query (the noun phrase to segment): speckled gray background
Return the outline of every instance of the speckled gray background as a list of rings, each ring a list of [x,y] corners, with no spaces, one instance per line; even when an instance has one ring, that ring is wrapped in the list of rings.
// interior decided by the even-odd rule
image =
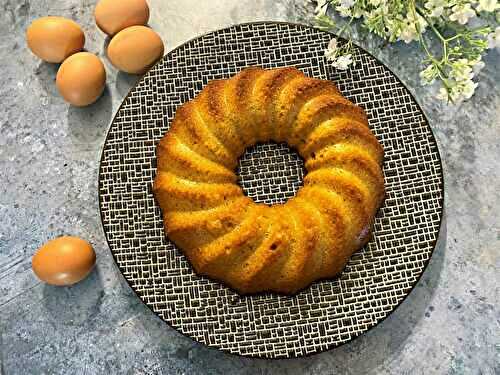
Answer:
[[[97,197],[97,174],[99,157],[108,124],[123,98],[137,78],[118,72],[105,60],[108,76],[106,93],[95,105],[82,109],[71,107],[57,95],[54,80],[57,66],[40,62],[25,48],[24,31],[33,19],[47,15],[60,15],[74,19],[82,25],[87,37],[86,48],[104,58],[105,38],[94,26],[93,13],[94,0],[0,0],[0,372],[7,374],[150,374],[162,373],[211,374],[364,374],[489,374],[500,373],[500,312],[499,308],[500,192],[500,55],[494,50],[486,57],[487,66],[480,74],[480,84],[473,99],[456,107],[448,107],[433,99],[434,91],[418,85],[418,55],[416,47],[400,44],[385,48],[379,40],[359,36],[357,42],[385,62],[409,87],[423,107],[436,134],[443,160],[446,187],[445,218],[437,250],[417,287],[397,310],[380,325],[354,341],[335,350],[301,359],[268,361],[236,357],[200,345],[171,329],[145,307],[127,285],[112,260],[100,224]],[[149,0],[152,12],[150,25],[161,34],[168,51],[194,36],[235,23],[262,20],[285,20],[309,23],[314,7],[305,0],[185,0],[181,1]],[[31,272],[31,256],[46,240],[61,234],[81,235],[91,241],[97,253],[98,266],[88,279],[72,287],[58,288],[41,284]]]

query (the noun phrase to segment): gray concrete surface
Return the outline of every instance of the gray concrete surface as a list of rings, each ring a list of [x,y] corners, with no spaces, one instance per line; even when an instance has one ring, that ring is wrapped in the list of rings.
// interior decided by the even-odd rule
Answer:
[[[375,329],[341,348],[302,359],[266,361],[235,357],[197,344],[169,327],[147,309],[132,292],[113,263],[100,223],[97,198],[97,174],[100,152],[111,117],[136,78],[118,72],[106,61],[108,76],[106,93],[95,105],[81,109],[69,106],[57,94],[54,81],[57,66],[40,62],[27,49],[24,38],[25,28],[37,17],[54,14],[69,17],[83,25],[87,38],[86,49],[104,57],[105,38],[95,27],[92,16],[94,0],[0,0],[0,218],[0,374],[146,374],[150,373],[197,374],[487,374],[500,373],[499,298],[500,192],[500,58],[498,52],[490,52],[486,59],[487,66],[480,75],[480,84],[473,99],[456,107],[448,107],[433,99],[434,92],[418,85],[418,55],[416,46],[399,45],[383,48],[381,41],[359,35],[358,42],[385,62],[413,91],[427,114],[438,140],[444,165],[446,188],[446,216],[438,248],[416,289],[393,314]],[[284,20],[309,22],[314,7],[303,0],[261,0],[173,1],[149,0],[152,11],[151,26],[161,34],[168,51],[198,34],[235,23],[257,20]],[[83,236],[91,241],[96,248],[98,266],[88,279],[73,287],[57,288],[41,284],[31,272],[31,255],[46,240],[64,233]]]

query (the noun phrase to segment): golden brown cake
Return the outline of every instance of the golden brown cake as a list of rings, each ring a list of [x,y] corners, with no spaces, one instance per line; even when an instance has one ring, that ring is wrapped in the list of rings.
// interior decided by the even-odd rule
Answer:
[[[211,81],[196,97],[178,108],[169,132],[162,138],[157,147],[158,169],[154,184],[154,193],[161,207],[167,235],[186,255],[196,272],[224,282],[242,294],[270,291],[293,294],[318,279],[333,277],[342,271],[352,253],[364,246],[369,238],[374,217],[384,198],[384,182],[381,168],[383,149],[369,128],[365,111],[343,97],[332,82],[307,77],[296,68],[265,69],[251,67],[226,80]],[[304,160],[307,173],[303,187],[287,203],[270,206],[256,203],[244,195],[234,171],[245,148],[259,142],[286,142],[297,150]]]

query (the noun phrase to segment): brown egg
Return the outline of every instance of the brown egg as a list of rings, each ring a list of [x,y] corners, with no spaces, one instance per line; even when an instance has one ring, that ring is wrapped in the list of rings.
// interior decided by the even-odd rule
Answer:
[[[112,64],[118,69],[125,72],[133,74],[143,74],[157,61],[163,56],[164,46],[162,41],[158,34],[149,28],[144,26],[132,26],[121,31],[113,37],[108,47],[107,52],[108,57]]]
[[[106,72],[103,63],[96,55],[86,52],[81,52],[73,55],[66,59],[60,67],[57,73],[56,80],[56,84],[59,92],[66,101],[76,106],[86,106],[96,101],[100,96],[105,88],[106,76]]]
[[[85,37],[83,31],[77,23],[69,19],[58,17],[49,16],[40,18],[34,21],[28,28],[26,34],[27,43],[32,52],[44,61],[52,63],[60,63],[69,56],[83,49],[85,42]]]
[[[40,280],[52,285],[70,285],[78,282],[85,278],[91,271],[95,263],[96,258],[95,253],[90,243],[78,237],[64,236],[48,241],[37,251],[32,260],[32,267],[34,272]]]
[[[149,7],[145,0],[100,0],[96,6],[94,14],[97,26],[105,33],[109,35],[113,35],[128,27],[136,25],[147,25],[149,18]]]

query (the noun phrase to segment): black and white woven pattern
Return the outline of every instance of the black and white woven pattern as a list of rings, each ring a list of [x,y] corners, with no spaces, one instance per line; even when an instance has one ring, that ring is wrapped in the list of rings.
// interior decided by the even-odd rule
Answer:
[[[282,23],[254,23],[235,26],[208,34],[186,43],[170,53],[146,75],[125,99],[112,123],[103,150],[99,179],[99,192],[102,221],[110,248],[122,273],[141,299],[156,313],[174,328],[200,342],[235,354],[272,358],[301,356],[335,347],[356,337],[386,317],[407,295],[420,277],[433,251],[439,230],[443,204],[443,178],[437,145],[424,115],[410,93],[392,73],[372,56],[360,49],[356,50],[356,66],[346,71],[336,71],[322,56],[332,35],[306,26]],[[221,284],[194,274],[183,254],[165,237],[159,208],[152,195],[152,184],[155,174],[155,145],[166,132],[178,106],[195,96],[209,80],[230,77],[245,67],[254,65],[265,67],[296,66],[309,76],[333,80],[347,97],[366,109],[371,127],[385,149],[384,168],[387,196],[375,222],[374,237],[364,249],[356,253],[339,279],[317,283],[293,297],[270,294],[242,297]],[[238,171],[244,191],[256,200],[270,203],[283,202],[299,188],[303,172],[302,161],[284,145],[256,145],[240,161]]]

